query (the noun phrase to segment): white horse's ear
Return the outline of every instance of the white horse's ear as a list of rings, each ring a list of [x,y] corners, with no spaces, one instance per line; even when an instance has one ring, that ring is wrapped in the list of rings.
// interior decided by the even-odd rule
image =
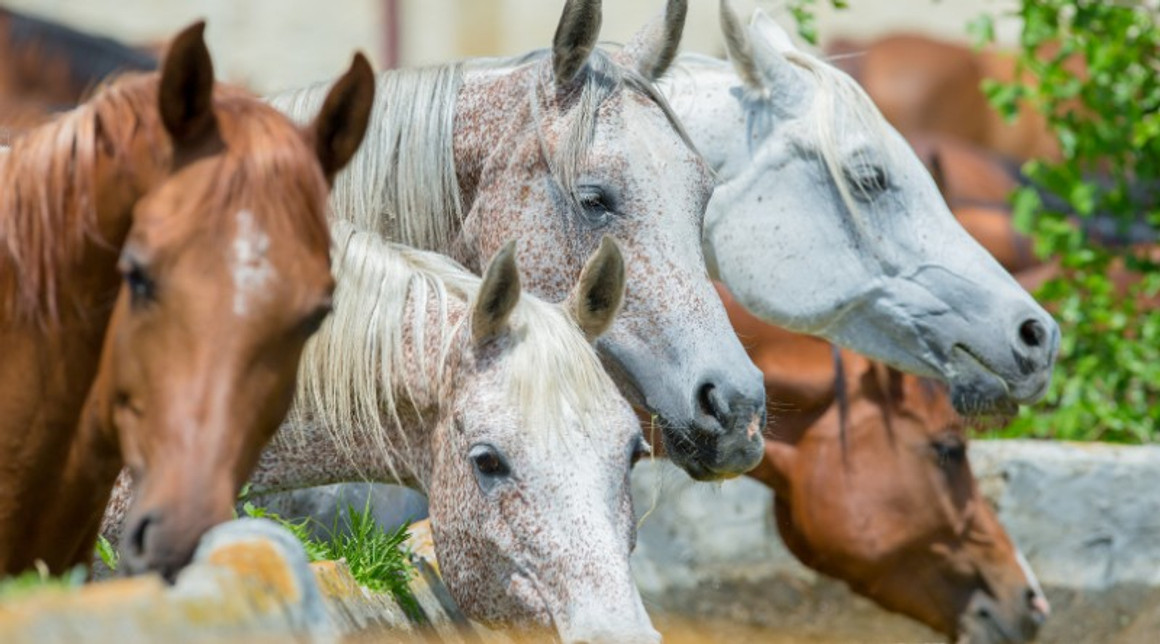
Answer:
[[[754,35],[754,38],[767,42],[778,51],[782,52],[797,51],[797,48],[788,32],[761,9],[756,9],[752,17],[750,28]]]
[[[599,247],[586,263],[577,285],[569,299],[568,310],[589,341],[594,341],[610,327],[623,301],[626,279],[624,260],[618,244],[609,236],[605,234]]]
[[[553,63],[554,79],[557,87],[563,87],[572,82],[586,63],[596,45],[600,30],[602,18],[601,0],[567,0],[553,40]]]
[[[670,67],[678,52],[688,9],[688,0],[667,0],[665,11],[636,33],[622,51],[628,65],[635,68],[639,73],[650,81],[654,81],[661,77]]]
[[[485,271],[472,311],[471,325],[473,342],[477,345],[499,336],[505,330],[509,318],[520,298],[521,288],[516,259],[516,242],[512,239],[497,252]]]
[[[735,70],[745,86],[757,92],[765,92],[765,87],[762,74],[754,58],[752,47],[749,38],[729,0],[720,0],[720,21],[728,57],[732,62]]]

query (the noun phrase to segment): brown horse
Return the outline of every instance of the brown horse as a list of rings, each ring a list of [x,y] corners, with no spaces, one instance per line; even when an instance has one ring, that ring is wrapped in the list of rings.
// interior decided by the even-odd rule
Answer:
[[[778,529],[789,550],[806,566],[846,582],[851,589],[889,610],[904,614],[956,639],[972,642],[1019,642],[1031,640],[1050,608],[1024,560],[979,492],[966,455],[967,437],[943,387],[887,368],[847,351],[836,354],[826,342],[768,326],[748,314],[721,288],[733,325],[765,377],[771,422],[762,463],[750,475],[774,489]]]
[[[981,88],[984,78],[1007,83],[1015,78],[1015,57],[1008,52],[992,50],[976,51],[964,45],[912,34],[896,34],[865,43],[839,40],[827,46],[827,53],[837,56],[833,62],[859,81],[890,123],[907,137],[921,132],[951,135],[1020,160],[1034,158],[1059,159],[1059,146],[1042,116],[1027,104],[1023,104],[1014,122],[1008,123],[989,104]],[[1076,60],[1066,63],[1075,74],[1083,73],[1083,65]]]
[[[365,129],[373,93],[373,75],[361,56],[334,88],[314,124],[303,131],[260,100],[238,89],[216,85],[202,25],[197,23],[176,37],[160,73],[129,75],[106,87],[85,105],[15,140],[0,167],[0,356],[0,527],[0,572],[17,572],[42,559],[54,573],[88,562],[108,493],[124,461],[141,478],[128,569],[156,569],[170,575],[186,561],[202,530],[230,516],[236,492],[288,407],[302,344],[328,311],[331,289],[326,203],[329,181],[355,152]]]

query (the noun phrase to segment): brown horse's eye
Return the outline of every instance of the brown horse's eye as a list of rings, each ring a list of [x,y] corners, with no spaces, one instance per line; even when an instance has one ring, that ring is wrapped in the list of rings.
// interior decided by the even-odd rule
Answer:
[[[961,439],[955,438],[937,440],[931,443],[939,466],[953,465],[957,466],[963,464],[966,458],[966,445]]]
[[[132,304],[136,306],[141,306],[155,299],[156,290],[155,285],[145,268],[135,260],[129,259],[122,268],[123,278],[130,293]]]

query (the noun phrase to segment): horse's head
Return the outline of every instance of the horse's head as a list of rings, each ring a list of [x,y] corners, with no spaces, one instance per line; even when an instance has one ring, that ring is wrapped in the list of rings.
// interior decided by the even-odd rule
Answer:
[[[585,261],[606,234],[614,235],[625,251],[629,287],[622,312],[597,345],[606,364],[637,403],[658,414],[670,457],[698,479],[716,479],[745,472],[759,460],[764,401],[760,378],[737,342],[708,280],[700,244],[703,212],[714,185],[710,173],[651,82],[671,63],[683,26],[686,2],[671,0],[663,18],[643,30],[626,48],[612,55],[595,48],[601,18],[599,1],[568,0],[551,51],[533,54],[512,65],[507,61],[466,67],[457,120],[454,157],[467,160],[459,174],[480,177],[464,184],[464,203],[472,204],[464,222],[464,234],[487,258],[509,239],[518,239],[518,253],[529,291],[552,302],[564,299]]]
[[[1048,385],[1060,336],[1056,323],[953,218],[930,176],[903,138],[891,127],[852,79],[829,65],[797,50],[780,27],[760,11],[748,30],[742,27],[724,1],[722,17],[735,72],[714,71],[703,77],[723,99],[691,108],[688,123],[722,179],[706,214],[706,242],[716,274],[745,306],[767,322],[823,337],[906,370],[950,382],[955,407],[964,414],[992,413],[1039,400]]]
[[[458,604],[474,618],[498,625],[552,629],[565,641],[659,642],[631,576],[628,559],[636,538],[628,476],[634,460],[647,449],[633,411],[604,372],[591,343],[609,327],[622,301],[626,273],[617,245],[607,237],[582,271],[578,285],[562,307],[521,296],[513,244],[505,245],[489,265],[469,316],[453,340],[445,387],[451,399],[443,405],[434,440],[430,498],[431,523],[445,579]]]
[[[776,489],[777,526],[788,548],[806,565],[847,582],[855,590],[888,609],[908,615],[961,642],[1030,642],[1048,613],[1048,604],[1032,572],[978,489],[967,458],[967,441],[962,424],[940,385],[898,372],[850,353],[843,353],[846,394],[838,396],[827,412],[796,441],[769,441],[763,479]]]
[[[177,36],[165,60],[155,94],[164,130],[156,139],[172,147],[172,172],[153,184],[135,206],[133,223],[118,264],[124,277],[107,334],[98,379],[90,401],[105,424],[115,427],[123,455],[137,485],[123,546],[128,571],[156,570],[170,577],[188,560],[203,530],[230,518],[238,491],[252,470],[260,450],[282,421],[293,394],[297,367],[303,345],[329,311],[332,288],[326,210],[328,183],[356,150],[362,138],[373,93],[373,74],[361,56],[335,87],[313,126],[302,131],[276,111],[239,90],[216,86],[200,23]]]

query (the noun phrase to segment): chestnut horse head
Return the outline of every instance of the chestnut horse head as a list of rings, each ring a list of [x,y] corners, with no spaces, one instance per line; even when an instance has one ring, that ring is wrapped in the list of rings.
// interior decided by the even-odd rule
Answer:
[[[904,614],[965,642],[1022,642],[1031,640],[1050,610],[1035,576],[979,491],[967,457],[967,440],[962,419],[953,410],[942,385],[902,373],[847,351],[836,354],[826,342],[762,324],[725,296],[733,321],[765,375],[773,422],[763,463],[751,474],[774,489],[778,530],[788,548],[804,565],[848,583],[852,589],[888,609]]]
[[[172,141],[172,173],[134,203],[132,225],[118,259],[123,282],[115,303],[98,372],[83,415],[80,446],[87,444],[95,432],[117,445],[138,486],[122,550],[127,571],[157,570],[170,578],[188,560],[202,532],[231,517],[237,493],[256,463],[260,451],[284,418],[294,392],[299,357],[304,344],[330,310],[333,281],[330,270],[326,202],[330,181],[354,153],[362,139],[373,98],[373,75],[365,59],[357,55],[350,71],[334,86],[313,125],[302,130],[268,105],[241,91],[217,86],[200,24],[178,36],[165,59],[159,79],[143,85],[160,107],[158,141]],[[70,467],[90,467],[85,458],[97,458],[83,449],[70,460]],[[98,520],[104,504],[93,509]]]

